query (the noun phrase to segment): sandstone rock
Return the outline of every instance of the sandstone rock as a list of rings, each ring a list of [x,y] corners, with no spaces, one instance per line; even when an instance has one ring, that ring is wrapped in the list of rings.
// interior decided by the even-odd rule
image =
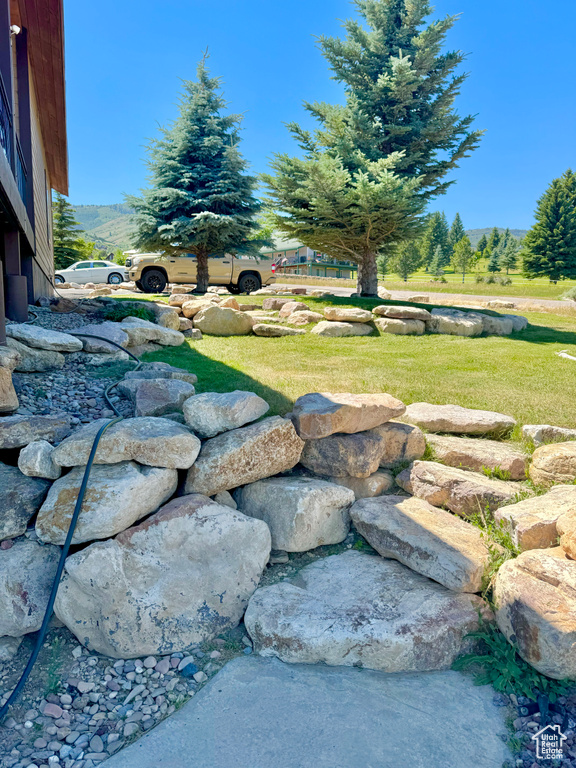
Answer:
[[[419,401],[408,406],[402,418],[409,423],[420,427],[430,432],[442,432],[458,434],[491,435],[503,435],[511,431],[516,424],[516,420],[509,416],[494,412],[464,408],[457,405],[437,405]]]
[[[179,329],[179,331],[183,333],[185,331],[193,330],[193,324],[192,320],[185,318],[180,318]]]
[[[19,401],[12,380],[12,371],[8,368],[0,367],[0,414],[12,413],[19,408]]]
[[[30,519],[40,507],[48,491],[50,484],[47,480],[28,477],[21,473],[18,468],[0,463],[0,541],[17,537],[25,533]]]
[[[275,297],[273,298],[268,298],[264,299],[262,305],[262,309],[269,311],[275,311],[279,310],[286,304],[291,303],[289,304],[297,303],[291,298],[280,298]]]
[[[300,311],[311,311],[308,305],[302,302],[294,301],[290,301],[280,306],[279,313],[279,317],[283,318],[287,318],[295,312]]]
[[[231,494],[227,491],[223,491],[214,495],[213,500],[218,504],[229,507],[232,509],[236,510],[237,506],[236,502]]]
[[[149,380],[135,380],[131,383],[137,384],[134,399],[136,417],[153,417],[181,411],[186,400],[195,394],[195,389],[192,384],[178,379],[153,379]]]
[[[300,310],[291,313],[287,318],[287,322],[292,325],[306,325],[312,323],[317,323],[324,320],[323,315],[317,312],[311,311]]]
[[[137,521],[154,511],[171,497],[176,490],[178,479],[176,470],[141,466],[133,462],[123,462],[113,465],[93,465],[81,512],[72,541],[73,544],[108,538],[124,530]],[[64,543],[84,473],[85,466],[75,467],[65,476],[54,482],[37,516],[36,533],[41,541],[57,544]]]
[[[517,305],[513,302],[502,300],[491,300],[486,303],[486,307],[496,309],[503,308],[507,308],[514,309]]]
[[[560,536],[560,544],[562,549],[571,559],[576,560],[576,487],[570,486],[573,491],[571,508],[567,511],[563,512],[558,518],[557,523],[557,531]]]
[[[70,431],[70,414],[61,414],[53,416],[31,416],[21,415],[3,416],[0,420],[0,450],[6,450],[23,447],[36,440],[41,439],[53,442],[63,439]]]
[[[196,434],[203,438],[211,438],[221,433],[241,427],[262,417],[270,408],[267,402],[254,393],[236,390],[228,393],[204,393],[188,398],[184,404],[183,412],[186,422]]]
[[[180,321],[179,315],[173,307],[169,307],[164,304],[156,304],[153,302],[148,302],[148,304],[155,314],[157,324],[162,327],[178,330]]]
[[[504,563],[499,570],[494,584],[494,597],[498,627],[508,639],[516,645],[521,656],[538,671],[554,679],[576,678],[576,657],[573,650],[576,640],[576,562],[562,559],[549,554],[547,550],[532,550]]]
[[[407,297],[406,301],[410,302],[419,303],[429,303],[430,299],[429,295],[412,295],[408,297]],[[380,298],[384,298],[382,297],[380,296]]]
[[[126,658],[149,655],[162,655],[184,650],[197,643],[209,640],[238,623],[268,561],[270,550],[270,532],[265,524],[198,495],[176,498],[141,524],[126,531],[112,540],[91,545],[67,559],[65,575],[56,600],[55,612],[84,645],[108,656]]]
[[[476,595],[454,593],[394,561],[352,551],[318,560],[299,571],[295,578],[257,590],[250,600],[244,620],[255,649],[261,656],[275,656],[286,662],[354,666],[391,672],[424,671],[449,668],[456,657],[471,648],[464,636],[478,627],[478,611],[484,608],[484,602]]]
[[[31,324],[17,324],[15,323],[6,325],[6,336],[14,339],[30,347],[38,349],[59,352],[72,352],[82,350],[82,345],[80,341],[71,334],[51,330]]]
[[[549,486],[555,483],[573,483],[576,479],[576,441],[544,445],[538,448],[534,452],[529,472],[531,480],[537,485]]]
[[[306,441],[300,460],[302,465],[316,474],[336,477],[349,476],[360,478],[367,478],[378,470],[383,449],[383,439],[371,432],[363,432],[355,434],[337,434],[319,439],[311,439]]]
[[[392,422],[388,422],[371,430],[382,439],[383,452],[380,459],[380,466],[384,468],[394,468],[401,464],[422,458],[426,449],[426,441],[423,433],[418,427],[407,424]]]
[[[0,634],[18,638],[28,633],[37,631],[41,626],[60,555],[59,548],[52,546],[43,546],[36,542],[24,538],[16,540],[9,550],[0,550]]]
[[[108,353],[101,353],[101,354],[81,352],[72,353],[67,356],[68,362],[76,362],[93,367],[97,367],[118,362],[128,362],[133,359],[126,352],[118,350],[119,351]]]
[[[0,345],[0,368],[5,368],[12,372],[16,369],[21,360],[20,354],[14,349]]]
[[[142,465],[174,469],[188,469],[194,462],[200,450],[200,441],[188,428],[165,418],[142,417],[124,420],[110,427],[102,436],[95,457],[95,464],[115,464],[126,461],[135,461]],[[68,467],[86,465],[97,431],[110,419],[99,419],[79,429],[55,448],[52,454],[53,461],[60,466]]]
[[[522,434],[524,438],[532,440],[537,447],[545,443],[559,442],[563,442],[571,440],[576,440],[576,429],[571,429],[548,425],[524,425],[522,428]]]
[[[45,440],[39,440],[31,443],[24,447],[21,451],[18,458],[18,469],[25,475],[31,477],[38,477],[53,480],[58,479],[61,474],[61,467],[56,465],[52,460],[53,446]]]
[[[16,366],[15,370],[19,372],[41,372],[58,369],[63,367],[65,360],[64,355],[59,352],[37,349],[29,347],[12,338],[7,338],[6,343],[9,349],[10,349],[19,355],[19,361]]]
[[[231,296],[222,300],[219,304],[220,307],[224,307],[231,308],[236,310],[240,310],[242,309],[238,302],[235,298]]]
[[[324,317],[328,320],[342,322],[351,322],[368,323],[372,321],[373,317],[370,311],[354,307],[341,307],[329,306],[324,308]]]
[[[257,481],[291,469],[298,463],[304,443],[298,436],[291,422],[276,416],[267,418],[257,423],[227,432],[205,442],[198,458],[188,473],[185,487],[187,493],[196,492],[211,496],[219,492]]]
[[[518,332],[523,330],[529,325],[527,318],[517,315],[512,315],[508,314],[503,316],[512,321],[513,329],[514,332]]]
[[[505,316],[493,316],[483,313],[479,313],[479,316],[483,324],[483,332],[490,335],[508,336],[514,331],[514,325],[511,319]]]
[[[0,664],[11,661],[15,657],[22,642],[22,637],[16,638],[8,636],[0,637]]]
[[[307,332],[303,330],[292,328],[288,328],[281,325],[273,324],[257,323],[252,329],[255,335],[262,337],[277,337],[288,336],[303,335]]]
[[[485,469],[494,470],[498,469],[508,474],[510,480],[525,480],[529,461],[528,456],[520,450],[505,443],[492,440],[429,434],[427,438],[428,445],[432,448],[436,459],[449,466],[481,472]]]
[[[303,439],[322,438],[337,433],[356,433],[371,429],[402,415],[406,408],[401,401],[386,393],[368,394],[334,393],[310,393],[296,399],[292,412],[292,419],[298,433]]]
[[[366,336],[370,334],[374,331],[373,326],[357,322],[353,323],[334,322],[326,320],[318,323],[311,332],[321,336],[334,337]]]
[[[202,333],[199,329],[193,328],[194,329],[187,330],[183,332],[186,338],[190,339],[194,341],[198,341],[202,339]]]
[[[340,543],[346,538],[350,526],[349,508],[354,500],[354,493],[350,490],[322,480],[303,477],[277,477],[262,480],[245,486],[236,492],[236,501],[240,510],[245,514],[264,521],[270,529],[273,549],[291,552],[305,552],[320,546]]]
[[[487,508],[492,511],[504,503],[514,499],[520,490],[515,484],[489,478],[477,473],[446,466],[428,461],[416,461],[396,477],[396,483],[407,492],[424,500],[437,507],[446,507],[457,514],[465,517],[484,512]]]
[[[378,470],[373,474],[366,478],[357,478],[349,476],[337,477],[332,477],[328,478],[329,482],[345,487],[353,491],[356,500],[379,496],[392,488],[395,482],[394,477],[391,472],[384,470]]]
[[[197,383],[198,377],[193,373],[185,369],[179,368],[163,362],[152,362],[150,363],[142,363],[140,368],[135,371],[130,371],[125,374],[124,380],[141,379],[158,379],[162,378],[173,379],[178,379],[193,384]]]
[[[432,317],[426,324],[426,329],[431,333],[445,334],[471,337],[480,335],[483,331],[483,323],[478,314],[470,316],[469,313],[461,312],[455,310],[434,308],[431,313]]]
[[[181,305],[184,317],[189,319],[195,317],[200,311],[209,307],[213,306],[212,302],[205,300],[198,299],[192,300],[188,297],[186,301]]]
[[[88,294],[87,298],[92,299],[97,298],[103,296],[110,296],[112,293],[112,289],[107,287],[102,288],[97,288],[93,290]]]
[[[310,292],[311,297],[312,296],[318,298],[323,298],[331,296],[332,294],[328,291],[321,289],[315,289]]]
[[[294,295],[306,295],[307,293],[307,289],[305,288],[293,288],[289,291]]]
[[[128,336],[128,345],[130,347],[144,344],[148,342],[155,342],[163,346],[179,346],[184,343],[185,338],[181,332],[170,328],[166,328],[140,318],[128,316],[119,324],[121,328]]]
[[[207,334],[225,336],[246,335],[251,332],[253,323],[251,318],[245,313],[229,308],[221,308],[218,306],[211,306],[201,310],[194,318],[195,327],[199,328],[202,332]]]
[[[128,334],[124,331],[119,323],[108,321],[100,324],[87,325],[70,331],[72,335],[77,334],[92,334],[96,336],[103,337],[125,348],[129,345],[129,339]],[[85,352],[99,354],[115,353],[119,351],[118,347],[96,338],[79,336]]]
[[[383,333],[388,333],[398,335],[423,335],[425,331],[425,325],[423,321],[415,319],[380,318],[375,321],[376,327]]]
[[[391,298],[391,294],[385,288],[381,287],[380,286],[377,290],[377,294],[380,299],[385,300],[390,300]]]
[[[420,499],[389,495],[355,502],[351,510],[351,517],[355,527],[379,554],[386,558],[393,558],[412,569],[454,591],[475,593],[481,591],[483,578],[490,561],[490,553],[483,538],[480,529],[446,511],[435,507]]]
[[[576,512],[576,487],[572,485],[561,485],[553,488],[545,494],[502,507],[494,512],[494,518],[497,522],[501,522],[510,532],[514,543],[522,550],[542,549],[553,546],[558,538],[557,521],[561,515]]]
[[[376,315],[389,318],[400,319],[426,321],[431,319],[431,314],[426,309],[411,306],[381,305],[374,308],[372,312]]]

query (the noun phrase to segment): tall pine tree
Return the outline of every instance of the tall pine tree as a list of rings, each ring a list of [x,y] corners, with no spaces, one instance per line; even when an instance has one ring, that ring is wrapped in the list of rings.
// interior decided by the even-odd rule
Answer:
[[[479,253],[481,257],[483,255],[485,250],[488,246],[488,240],[485,234],[483,234],[477,244],[476,249],[477,253]]]
[[[553,284],[562,279],[576,279],[576,177],[570,168],[561,178],[554,179],[544,194],[539,200],[535,214],[536,221],[525,237],[523,243],[523,273],[530,279],[539,276],[547,276]]]
[[[440,264],[443,268],[450,263],[451,253],[449,242],[449,232],[445,214],[442,212],[434,212],[428,216],[424,233],[420,242],[420,248],[424,263],[428,269],[436,256],[437,249],[440,248],[441,257]]]
[[[501,236],[499,231],[497,227],[494,227],[490,235],[488,242],[488,246],[492,252],[497,248],[500,242]]]
[[[404,282],[408,281],[410,275],[417,271],[422,263],[422,256],[416,242],[403,242],[398,248],[396,253],[392,258],[390,264],[392,269]]]
[[[504,248],[500,257],[500,264],[502,268],[506,269],[506,273],[509,274],[510,270],[516,269],[518,261],[518,254],[520,247],[519,241],[512,236],[509,239],[507,244]]]
[[[451,250],[453,251],[457,243],[459,243],[466,234],[461,218],[459,213],[457,212],[454,219],[450,229],[449,238],[449,242]]]
[[[80,224],[75,219],[75,209],[61,193],[56,192],[52,204],[53,226],[54,258],[55,268],[60,269],[65,269],[75,262],[81,259],[83,255]]]
[[[473,116],[459,117],[453,104],[467,75],[455,72],[464,59],[462,51],[442,51],[445,38],[457,18],[452,15],[425,25],[432,8],[426,0],[356,0],[355,5],[366,26],[356,20],[345,21],[346,39],[320,37],[320,46],[337,80],[345,87],[345,105],[305,104],[320,126],[314,134],[293,123],[289,127],[304,153],[304,162],[281,154],[271,163],[275,176],[266,176],[272,203],[277,212],[276,225],[279,230],[315,248],[315,243],[325,243],[324,250],[337,256],[342,253],[359,264],[358,290],[372,296],[377,290],[376,256],[387,244],[413,238],[417,228],[417,216],[422,207],[407,198],[419,198],[423,202],[446,191],[453,181],[445,178],[478,145],[481,133],[471,129]],[[317,189],[316,178],[329,186],[319,201],[307,195]],[[343,237],[353,230],[356,238]]]
[[[197,261],[197,291],[205,291],[209,281],[208,256],[257,250],[261,242],[249,239],[258,228],[256,218],[262,207],[255,197],[256,179],[245,173],[247,165],[238,148],[241,115],[223,114],[225,102],[220,92],[220,80],[209,76],[205,58],[197,67],[197,81],[185,81],[177,118],[171,127],[161,129],[161,137],[151,142],[149,152],[150,186],[138,197],[127,197],[128,204],[135,209],[136,234],[134,240],[135,247],[168,255],[195,254]]]

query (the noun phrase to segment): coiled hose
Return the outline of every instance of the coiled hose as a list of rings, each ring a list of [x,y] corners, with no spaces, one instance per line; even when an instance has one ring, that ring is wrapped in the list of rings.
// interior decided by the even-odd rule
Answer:
[[[19,696],[29,677],[42,647],[53,612],[54,604],[77,523],[82,507],[91,471],[100,440],[106,431],[113,425],[120,422],[124,418],[111,400],[109,394],[112,389],[117,386],[119,382],[115,382],[106,388],[104,395],[106,401],[112,411],[116,414],[115,418],[100,427],[94,439],[79,491],[73,514],[71,519],[64,545],[62,549],[57,569],[52,585],[48,602],[34,648],[26,666],[20,678],[8,699],[0,709],[0,724],[11,707]],[[76,336],[93,338],[105,341],[110,344],[125,352],[138,363],[134,371],[139,369],[142,364],[138,357],[115,342],[95,334],[81,333],[75,333]]]

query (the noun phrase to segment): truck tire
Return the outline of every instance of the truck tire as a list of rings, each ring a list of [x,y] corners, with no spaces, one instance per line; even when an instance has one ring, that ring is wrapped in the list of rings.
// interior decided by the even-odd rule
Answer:
[[[239,294],[241,289],[237,286],[239,285],[230,284],[227,286],[227,290],[232,294]]]
[[[261,280],[259,275],[254,273],[248,273],[241,276],[238,283],[239,292],[249,294],[261,288]]]
[[[141,281],[139,280],[134,282],[137,289],[143,292],[144,292],[144,288]]]
[[[147,293],[159,293],[163,292],[167,284],[167,280],[165,275],[162,271],[154,269],[150,269],[143,274],[141,281],[143,291]]]

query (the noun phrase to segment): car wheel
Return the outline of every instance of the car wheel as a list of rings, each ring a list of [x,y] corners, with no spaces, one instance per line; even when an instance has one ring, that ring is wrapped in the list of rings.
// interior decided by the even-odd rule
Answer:
[[[65,282],[64,278],[60,275],[55,275],[55,284],[58,285],[62,284]]]
[[[118,273],[111,273],[108,277],[108,281],[107,281],[109,284],[118,285],[122,283],[123,281],[122,275]]]
[[[134,282],[137,289],[143,292],[144,292],[144,288],[142,282],[139,280]]]
[[[238,294],[240,293],[240,289],[237,285],[231,284],[227,286],[227,290],[232,294]]]
[[[167,280],[163,272],[153,269],[147,271],[142,277],[141,283],[143,291],[147,293],[159,293],[163,292],[167,284]]]
[[[246,274],[241,277],[238,284],[239,290],[242,293],[248,293],[248,294],[260,289],[261,285],[261,281],[258,275],[252,274]]]

